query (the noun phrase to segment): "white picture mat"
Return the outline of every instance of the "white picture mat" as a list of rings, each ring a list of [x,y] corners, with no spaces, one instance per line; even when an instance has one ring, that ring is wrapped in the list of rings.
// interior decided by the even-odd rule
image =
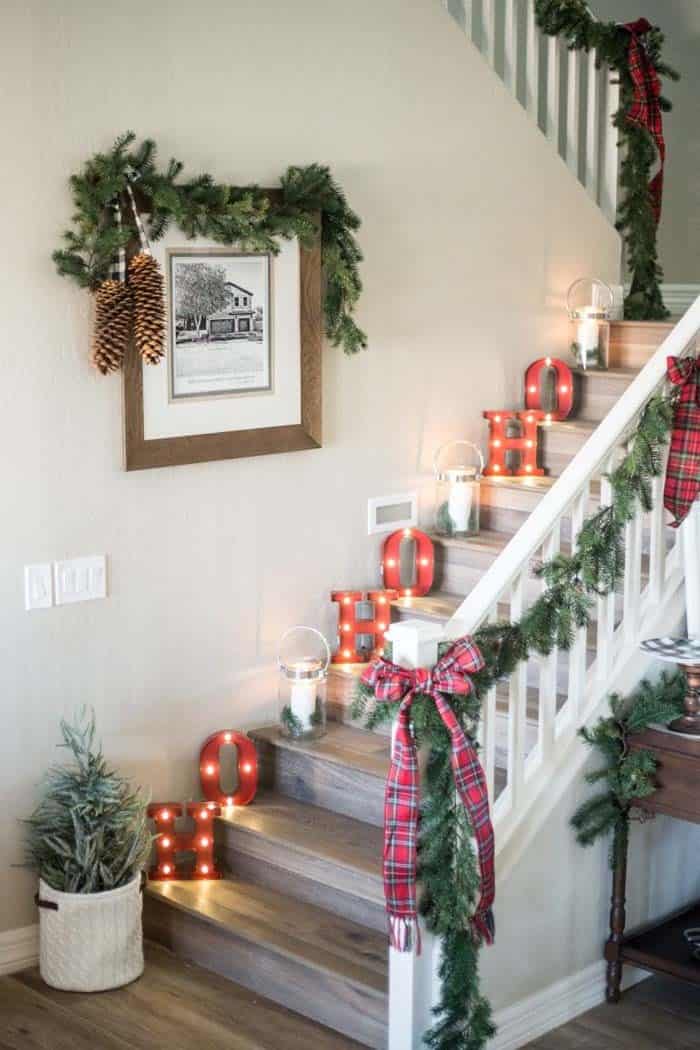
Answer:
[[[273,383],[271,390],[173,401],[169,395],[169,370],[165,361],[155,366],[143,363],[144,436],[147,440],[301,424],[300,257],[298,240],[280,240],[280,253],[271,259],[270,292]],[[206,248],[217,249],[223,247],[208,239],[199,238],[189,241],[175,228],[151,247],[165,276],[167,272],[167,249]]]

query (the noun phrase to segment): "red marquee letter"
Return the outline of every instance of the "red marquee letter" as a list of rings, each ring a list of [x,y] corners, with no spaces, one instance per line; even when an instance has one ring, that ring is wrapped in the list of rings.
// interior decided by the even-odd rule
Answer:
[[[390,602],[397,597],[397,590],[384,589],[370,591],[365,598],[364,591],[335,591],[331,593],[331,600],[339,604],[338,630],[339,646],[333,654],[332,663],[348,663],[366,662],[367,653],[358,651],[356,647],[356,639],[358,635],[371,635],[373,639],[372,648],[372,656],[382,651],[384,640],[384,634],[389,627],[390,617]],[[371,619],[357,620],[356,610],[357,602],[370,601],[373,606],[373,615]]]
[[[186,814],[194,823],[194,832],[176,832],[175,820],[183,815],[183,806],[178,803],[154,803],[149,805],[147,813],[154,820],[158,834],[156,841],[156,864],[149,870],[149,879],[154,880],[208,880],[221,878],[221,873],[215,868],[214,853],[213,818],[221,813],[221,807],[212,802],[186,803]],[[193,851],[195,861],[193,870],[182,869],[177,861],[176,854]]]
[[[543,371],[550,369],[554,371],[556,400],[556,410],[544,414],[545,423],[551,420],[563,420],[571,413],[573,405],[574,381],[572,371],[566,363],[556,358],[547,357],[532,363],[528,368],[525,375],[525,409],[536,411],[544,411],[541,398],[541,380]]]
[[[530,477],[544,474],[544,469],[537,467],[538,425],[544,418],[544,413],[536,411],[511,412],[506,411],[484,411],[484,416],[488,421],[490,430],[488,463],[484,471],[484,475],[497,477],[512,475]],[[506,465],[505,454],[509,450],[518,451],[520,461],[517,469],[512,470]],[[514,438],[506,436],[506,423],[515,418],[520,426],[520,435]]]
[[[407,528],[393,532],[386,540],[383,551],[382,566],[384,585],[398,592],[399,596],[406,597],[426,596],[432,586],[434,577],[434,546],[429,536],[416,528]],[[401,587],[400,551],[402,539],[413,539],[415,543],[415,585],[411,587]]]
[[[223,806],[248,805],[256,795],[258,779],[258,768],[256,745],[246,735],[235,731],[220,731],[211,735],[202,746],[200,753],[200,778],[202,789],[206,799]],[[237,756],[237,790],[231,795],[225,794],[221,788],[220,777],[221,768],[220,751],[223,746],[230,744],[235,745]]]

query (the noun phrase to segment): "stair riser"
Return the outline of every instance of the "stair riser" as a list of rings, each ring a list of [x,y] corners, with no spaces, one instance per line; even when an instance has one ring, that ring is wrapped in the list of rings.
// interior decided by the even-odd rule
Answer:
[[[276,748],[262,741],[257,741],[261,784],[290,797],[315,805],[379,826],[383,825],[383,782],[380,778],[321,759],[308,752],[289,748]]]
[[[614,406],[630,384],[633,377],[607,377],[605,372],[586,376],[578,376],[576,416],[593,421],[602,421]]]
[[[383,902],[383,892],[378,859],[376,877],[371,876],[355,869],[348,869],[317,856],[290,848],[289,843],[279,844],[231,825],[217,822],[215,831],[217,855],[224,870],[285,894],[324,908],[352,921],[382,932],[387,928]]]
[[[610,359],[609,363],[611,368],[634,368],[641,369],[653,355],[673,328],[673,324],[644,322],[639,324],[627,323],[623,325],[613,324],[611,328]]]
[[[184,960],[194,963],[242,985],[282,1005],[378,1050],[385,1048],[387,1039],[387,1000],[385,995],[318,970],[284,954],[236,936],[196,917],[168,906],[165,902],[146,896],[144,903],[144,928],[146,936],[160,943]]]

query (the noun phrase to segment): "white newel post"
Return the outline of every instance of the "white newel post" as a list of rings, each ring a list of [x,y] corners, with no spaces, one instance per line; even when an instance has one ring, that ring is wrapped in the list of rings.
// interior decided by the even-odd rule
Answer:
[[[422,1035],[432,1022],[431,1012],[434,993],[434,971],[437,961],[439,946],[435,938],[421,925],[422,951],[420,957],[413,952],[402,953],[389,948],[389,1029],[388,1050],[421,1050]],[[431,668],[438,660],[438,645],[445,635],[441,626],[418,620],[409,620],[391,625],[386,637],[392,646],[392,661],[406,668]],[[392,729],[392,747],[395,733],[395,723]]]
[[[696,500],[682,526],[683,534],[683,549],[687,618],[687,636],[692,639],[700,639],[700,500]]]

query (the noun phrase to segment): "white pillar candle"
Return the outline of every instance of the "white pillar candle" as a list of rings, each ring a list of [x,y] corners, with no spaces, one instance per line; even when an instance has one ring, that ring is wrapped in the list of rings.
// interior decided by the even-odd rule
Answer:
[[[316,711],[317,691],[317,679],[304,678],[292,681],[290,693],[290,706],[292,714],[301,723],[302,731],[306,732],[313,726],[312,717]]]
[[[599,321],[588,314],[597,312],[595,307],[586,307],[581,310],[582,318],[578,323],[576,340],[581,357],[581,367],[586,368],[590,357],[598,352],[599,346]]]
[[[463,480],[457,480],[464,476],[464,469],[459,468],[448,471],[449,482],[448,513],[454,532],[460,533],[468,531],[473,499],[472,484]]]

